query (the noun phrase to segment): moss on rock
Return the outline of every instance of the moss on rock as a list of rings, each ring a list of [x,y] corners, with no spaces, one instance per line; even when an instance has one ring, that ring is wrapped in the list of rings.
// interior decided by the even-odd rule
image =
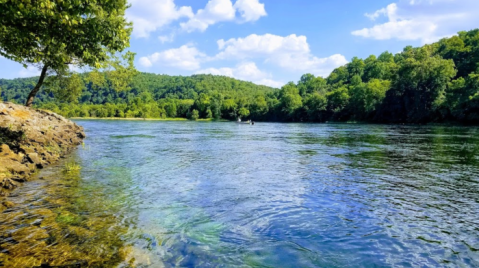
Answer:
[[[82,143],[82,140],[85,136],[83,128],[68,120],[54,113],[46,111],[33,109],[11,103],[0,103],[0,194],[5,195],[11,190],[18,186],[18,182],[23,182],[29,179],[36,171],[57,161],[63,156]]]

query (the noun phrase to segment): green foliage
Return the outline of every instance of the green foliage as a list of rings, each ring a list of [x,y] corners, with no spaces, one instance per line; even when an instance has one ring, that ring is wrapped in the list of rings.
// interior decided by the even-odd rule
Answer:
[[[350,105],[352,114],[352,118],[359,120],[370,120],[374,118],[376,110],[378,109],[391,85],[390,81],[386,80],[373,79],[366,83],[361,83],[355,86],[351,87],[349,93],[351,98],[350,101]]]
[[[81,170],[81,166],[74,162],[67,162],[64,167],[63,171],[66,173],[76,173],[80,171]]]
[[[294,121],[297,110],[302,107],[302,99],[299,93],[298,89],[294,83],[290,82],[282,88],[279,94],[280,94],[280,102],[281,110],[287,118],[292,120]]]
[[[344,87],[340,87],[340,88],[334,90],[326,94],[328,106],[327,107],[328,110],[334,113],[340,112],[341,111],[348,105],[350,97],[349,94],[348,89]]]
[[[52,71],[56,77],[67,76],[57,89],[67,90],[71,88],[71,93],[76,93],[80,84],[76,79],[71,79],[69,72],[69,66],[98,68],[102,68],[116,52],[122,51],[129,46],[129,37],[132,29],[130,23],[126,21],[125,14],[128,4],[126,0],[97,1],[88,1],[66,0],[62,1],[44,0],[34,1],[4,0],[0,3],[0,55],[17,62],[21,63],[25,66],[32,64],[43,70],[37,84],[33,89],[25,105],[30,106],[35,96],[40,89],[46,76]],[[116,82],[120,81],[124,70],[118,67],[118,61],[112,61],[112,66],[118,71],[109,81]],[[119,82],[118,87],[125,87],[124,83]],[[62,87],[72,85],[72,88]]]
[[[191,120],[198,120],[199,118],[199,111],[195,109],[193,110],[192,111],[190,117]]]
[[[308,120],[309,121],[315,122],[319,122],[323,121],[326,117],[325,112],[326,111],[328,102],[326,96],[317,92],[307,96],[304,103],[304,108],[306,112]]]
[[[430,47],[427,46],[422,48],[411,50],[404,52],[403,58],[399,63],[399,69],[392,82],[392,87],[387,96],[386,103],[393,103],[396,105],[385,107],[385,112],[389,110],[398,115],[394,120],[416,123],[425,123],[433,120],[436,101],[444,95],[448,84],[456,74],[455,66],[453,61],[444,59],[437,55],[433,55]]]
[[[238,113],[241,118],[244,118],[249,116],[250,115],[250,111],[247,108],[243,107],[239,109]]]
[[[69,102],[78,102],[78,96],[80,96],[84,88],[84,84],[79,74],[73,73],[68,74],[70,75],[60,75],[54,79],[50,79],[45,83],[46,87],[46,91],[49,93],[53,93],[55,97],[62,101]],[[48,78],[53,78],[52,76]]]
[[[297,83],[290,82],[279,90],[222,76],[196,75],[189,77],[159,75],[143,73],[137,74],[132,65],[133,54],[108,58],[109,63],[89,73],[79,75],[65,73],[53,82],[46,80],[46,91],[39,94],[35,102],[36,107],[50,110],[69,117],[127,117],[156,118],[177,117],[193,119],[224,119],[235,120],[239,118],[260,121],[317,122],[349,120],[390,123],[419,123],[452,121],[479,124],[479,29],[467,32],[460,32],[457,36],[443,39],[436,43],[417,48],[407,47],[401,53],[393,54],[385,52],[376,57],[372,55],[365,59],[353,58],[351,62],[334,70],[327,78],[317,77],[312,74],[304,74]],[[36,84],[36,77],[10,80],[0,79],[1,95],[4,100],[23,102]],[[78,98],[73,94],[66,94],[62,88],[74,88],[73,92],[81,93]]]

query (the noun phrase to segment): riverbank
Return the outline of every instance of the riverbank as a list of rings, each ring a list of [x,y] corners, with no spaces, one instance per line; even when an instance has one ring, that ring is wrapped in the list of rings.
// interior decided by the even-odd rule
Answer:
[[[116,120],[135,121],[188,121],[188,119],[184,118],[130,118],[110,117],[106,117],[102,118],[96,117],[72,117],[68,119],[75,120]]]
[[[102,118],[96,117],[72,117],[68,119],[75,120],[112,120],[133,121],[188,121],[209,122],[213,121],[222,122],[230,122],[229,120],[219,119],[220,120],[214,119],[204,119],[190,120],[186,118],[130,118],[110,117],[106,117]]]
[[[0,195],[6,195],[11,190],[18,186],[19,183],[27,181],[36,171],[56,162],[63,157],[80,144],[85,137],[83,128],[57,114],[47,111],[34,109],[11,103],[0,103]]]

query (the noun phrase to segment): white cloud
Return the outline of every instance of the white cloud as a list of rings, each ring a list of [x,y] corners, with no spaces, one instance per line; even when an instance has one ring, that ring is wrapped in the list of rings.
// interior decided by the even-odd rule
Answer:
[[[375,26],[371,28],[365,28],[361,30],[354,31],[352,35],[361,36],[367,38],[371,38],[379,40],[386,40],[396,38],[400,40],[417,40],[424,39],[428,37],[433,36],[438,26],[432,22],[428,21],[404,20],[399,21],[390,21],[386,23]]]
[[[280,88],[286,84],[286,83],[278,81],[277,81],[270,79],[260,79],[262,80],[254,81],[254,83],[259,85],[263,85],[275,88]]]
[[[227,68],[229,67],[221,68],[210,68],[197,71],[196,74],[209,74],[226,76],[242,80],[250,81],[254,83],[274,87],[282,87],[285,83],[277,81],[271,79],[271,75],[262,71],[258,69],[257,65],[253,62],[245,62],[241,63],[234,68]]]
[[[168,43],[173,42],[175,38],[175,34],[173,33],[172,33],[168,35],[162,35],[157,38],[159,39],[161,43]]]
[[[263,4],[258,2],[260,0],[237,0],[234,6],[231,0],[209,0],[204,9],[198,10],[196,14],[186,22],[180,24],[182,29],[188,32],[199,31],[205,31],[209,26],[219,22],[235,20],[237,11],[241,14],[242,20],[243,22],[255,21],[267,15]]]
[[[366,13],[365,16],[369,18],[374,21],[375,20],[382,15],[386,15],[391,21],[395,21],[397,20],[396,16],[397,8],[397,4],[394,3],[387,6],[387,7],[376,11],[375,13],[371,14]]]
[[[187,70],[198,70],[201,66],[201,62],[206,56],[198,50],[195,46],[191,45],[183,45],[182,47],[176,48],[154,53],[146,57],[141,57],[139,60],[140,65],[147,68],[157,64],[162,66],[173,67],[178,69]]]
[[[311,54],[309,45],[305,36],[290,35],[285,37],[270,34],[260,35],[253,34],[244,38],[217,41],[220,52],[216,57],[218,59],[238,59],[261,58],[268,62],[272,63],[286,69],[296,71],[306,71],[314,73],[317,75],[326,76],[335,68],[348,63],[344,56],[337,54],[324,58],[319,58]]]
[[[182,18],[190,18],[194,16],[194,14],[191,7],[187,6],[177,7],[173,0],[130,0],[131,7],[127,10],[126,14],[128,19],[133,22],[133,36],[138,37],[148,37],[152,31],[153,32],[160,28],[169,24],[172,22]]]
[[[33,66],[29,66],[26,68],[22,68],[19,72],[19,77],[29,77],[40,76],[41,70],[37,67]]]
[[[147,56],[149,57],[141,57],[139,60],[140,65],[142,65],[144,67],[148,68],[152,66],[153,65],[150,59],[148,59],[152,56]]]
[[[211,25],[221,22],[227,21],[248,22],[255,21],[267,15],[264,5],[257,0],[237,0],[233,6],[232,0],[208,0],[204,8],[198,10],[195,15],[191,6],[177,6],[174,0],[129,0],[131,7],[127,10],[126,15],[129,21],[133,22],[133,36],[139,38],[149,37],[151,33],[161,29],[175,21],[185,19],[188,21],[180,23],[181,28],[187,32],[200,31],[204,31]],[[164,40],[167,36],[160,36],[160,41]],[[235,17],[238,12],[241,19]]]
[[[198,10],[197,14],[186,23],[181,23],[181,27],[185,30],[189,32],[196,31],[194,30],[204,31],[209,27],[207,26],[217,23],[217,22],[233,20],[235,17],[235,10],[231,1],[229,0],[209,0],[205,8]]]
[[[240,13],[244,21],[255,21],[259,19],[263,16],[266,16],[267,14],[263,3],[259,3],[259,1],[257,0],[237,0],[234,6]]]
[[[379,40],[387,40],[391,39],[406,40],[420,40],[424,43],[429,43],[437,41],[441,38],[454,35],[456,32],[476,28],[479,23],[479,17],[476,15],[479,10],[479,1],[475,0],[400,0],[399,2],[390,4],[385,8],[378,10],[371,14],[364,15],[374,21],[384,16],[386,21],[369,28],[365,28],[351,32],[354,35]]]

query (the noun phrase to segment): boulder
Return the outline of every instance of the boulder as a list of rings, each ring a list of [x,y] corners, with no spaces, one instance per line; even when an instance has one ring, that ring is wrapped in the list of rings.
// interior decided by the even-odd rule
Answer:
[[[0,194],[6,194],[6,189],[10,190],[16,187],[18,183],[28,180],[35,171],[55,162],[73,149],[80,145],[86,136],[83,130],[83,128],[57,114],[47,111],[34,109],[11,103],[0,103]]]

